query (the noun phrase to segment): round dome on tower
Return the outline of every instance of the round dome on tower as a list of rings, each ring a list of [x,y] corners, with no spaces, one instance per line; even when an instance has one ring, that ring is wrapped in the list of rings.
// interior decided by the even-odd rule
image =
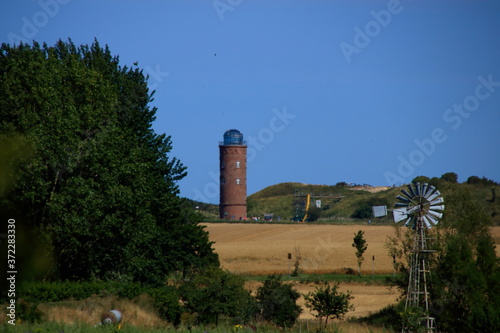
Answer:
[[[223,145],[242,145],[244,144],[243,139],[243,134],[239,131],[235,129],[230,129],[224,133],[224,138]]]

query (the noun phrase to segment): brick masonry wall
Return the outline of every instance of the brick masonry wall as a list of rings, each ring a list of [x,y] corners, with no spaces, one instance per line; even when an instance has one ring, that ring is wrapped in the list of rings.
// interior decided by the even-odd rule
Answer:
[[[246,153],[247,147],[243,145],[219,145],[220,153],[220,217],[224,219],[240,220],[246,217]]]

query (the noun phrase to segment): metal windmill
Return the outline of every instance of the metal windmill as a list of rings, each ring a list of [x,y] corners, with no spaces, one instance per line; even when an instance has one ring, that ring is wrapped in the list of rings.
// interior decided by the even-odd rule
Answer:
[[[419,318],[421,325],[425,326],[426,332],[432,332],[436,329],[435,320],[429,313],[429,305],[430,301],[427,286],[427,275],[429,272],[426,258],[427,254],[435,251],[428,249],[427,244],[428,239],[426,235],[426,230],[437,224],[443,215],[444,205],[444,200],[441,196],[441,193],[433,186],[425,183],[423,184],[418,183],[408,185],[408,191],[404,188],[401,195],[397,196],[399,202],[396,203],[396,207],[393,212],[395,222],[405,221],[404,225],[410,227],[415,231],[414,238],[413,248],[411,253],[409,281],[405,306],[405,310],[419,308],[423,313],[423,317]],[[403,332],[410,331],[408,327],[403,327]]]

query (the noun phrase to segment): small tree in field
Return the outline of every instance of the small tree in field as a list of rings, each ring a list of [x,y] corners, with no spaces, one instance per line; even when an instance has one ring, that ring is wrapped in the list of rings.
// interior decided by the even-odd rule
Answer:
[[[355,254],[357,258],[358,268],[358,275],[361,275],[361,265],[364,260],[364,259],[363,255],[367,248],[366,240],[363,238],[364,232],[360,230],[359,230],[357,234],[353,234],[355,235],[352,246],[356,248],[356,252]]]
[[[338,282],[331,286],[327,284],[323,287],[322,286],[316,287],[315,291],[304,295],[306,302],[306,307],[307,307],[316,312],[315,317],[319,318],[321,328],[321,323],[323,316],[325,319],[325,329],[329,318],[336,319],[342,319],[345,314],[350,310],[354,310],[354,306],[350,302],[353,297],[350,292],[344,293],[338,292],[339,283]]]

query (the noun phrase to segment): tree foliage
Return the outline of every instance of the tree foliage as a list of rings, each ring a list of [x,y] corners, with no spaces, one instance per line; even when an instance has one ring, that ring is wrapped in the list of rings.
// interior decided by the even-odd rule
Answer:
[[[218,325],[221,316],[235,319],[239,323],[245,323],[254,318],[256,311],[256,307],[255,302],[249,291],[244,288],[244,281],[239,277],[224,271],[217,267],[211,267],[201,274],[196,275],[191,281],[185,282],[181,288],[181,293],[187,309],[192,313],[197,315],[197,321],[202,324],[213,324]]]
[[[417,183],[428,183],[430,180],[430,178],[422,175],[423,176],[418,176],[413,179],[412,182],[412,183],[416,184]]]
[[[54,47],[22,44],[15,47],[3,44],[0,50],[0,134],[3,138],[14,136],[22,137],[33,149],[29,162],[20,165],[14,157],[10,163],[16,166],[16,180],[3,199],[3,204],[13,207],[31,228],[48,235],[56,261],[55,275],[62,279],[81,279],[129,276],[138,281],[159,284],[167,273],[218,260],[211,247],[206,233],[197,224],[198,218],[183,207],[176,182],[186,176],[186,169],[177,158],[169,156],[172,146],[171,137],[153,132],[152,125],[157,109],[148,105],[153,99],[147,85],[147,78],[138,67],[119,66],[119,58],[112,55],[108,47],[102,48],[96,40],[92,45],[75,46],[72,42],[59,41]]]
[[[430,238],[434,240],[428,245],[437,251],[436,255],[428,257],[429,274],[428,281],[431,302],[430,315],[436,318],[436,324],[441,331],[448,332],[500,332],[500,320],[498,316],[500,312],[500,262],[496,254],[494,241],[490,233],[491,219],[484,211],[480,203],[472,199],[470,194],[466,189],[453,184],[440,188],[446,201],[446,209],[442,220],[437,227],[427,231]],[[402,278],[396,280],[404,299],[408,283],[409,271],[407,263],[413,235],[412,231],[403,232],[402,227],[397,227],[396,237],[391,239],[388,245],[391,254],[398,258],[397,266],[402,274]]]
[[[447,172],[441,176],[441,179],[447,182],[456,184],[457,182],[458,184],[458,176],[456,173],[452,172]]]
[[[491,219],[478,202],[471,199],[469,191],[452,186],[446,193],[447,206],[446,215],[440,230],[440,240],[437,245],[438,253],[432,268],[434,273],[431,277],[431,297],[435,300],[433,310],[437,317],[438,323],[444,331],[496,332],[500,331],[500,319],[498,315],[500,311],[500,262],[496,254],[494,241],[490,233]]]
[[[357,259],[358,267],[358,275],[361,275],[361,267],[362,263],[364,260],[364,253],[367,249],[368,245],[367,246],[366,241],[363,236],[365,231],[359,230],[357,234],[356,232],[354,235],[352,246],[356,249],[356,253],[355,254]]]
[[[270,321],[282,327],[292,327],[295,323],[302,311],[301,307],[295,303],[299,299],[300,295],[291,285],[283,283],[280,275],[271,275],[266,279],[261,287],[257,291],[256,298],[260,307],[263,319]]]
[[[474,184],[487,185],[498,185],[500,184],[496,182],[485,177],[479,178],[481,177],[475,176],[471,176],[467,179],[466,183],[476,185]]]
[[[332,285],[317,286],[314,292],[310,292],[304,296],[306,302],[306,306],[315,312],[314,316],[320,319],[320,327],[321,325],[322,318],[325,318],[325,329],[329,318],[336,319],[342,319],[345,314],[350,310],[354,310],[354,306],[349,302],[354,298],[350,292],[344,293],[338,291],[339,282]]]

